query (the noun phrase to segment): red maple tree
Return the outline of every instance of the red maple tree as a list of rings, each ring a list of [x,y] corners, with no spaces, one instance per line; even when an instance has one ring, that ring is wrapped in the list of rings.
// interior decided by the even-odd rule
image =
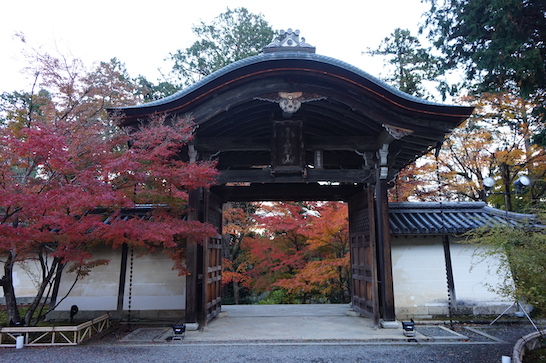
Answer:
[[[346,204],[335,202],[315,203],[275,203],[264,206],[256,218],[257,222],[256,230],[261,232],[244,240],[242,247],[245,261],[239,265],[238,274],[246,277],[242,282],[256,294],[267,291],[280,290],[286,295],[280,302],[346,302],[350,294],[349,256],[347,210]]]
[[[248,268],[248,263],[246,260],[246,255],[241,248],[244,241],[249,238],[253,238],[256,234],[256,223],[255,216],[256,210],[260,208],[261,204],[256,202],[233,202],[224,204],[223,213],[223,237],[222,284],[224,288],[223,294],[224,298],[232,296],[234,304],[239,304],[241,300],[241,287],[245,288],[248,283],[249,278],[245,273]]]
[[[105,107],[120,102],[136,102],[131,96],[131,88],[117,62],[103,63],[91,72],[83,70],[79,61],[69,63],[64,59],[45,55],[39,57],[40,75],[37,79],[38,93],[16,93],[4,98],[0,131],[0,253],[4,267],[4,276],[0,280],[7,306],[8,318],[11,323],[28,325],[38,322],[32,317],[65,268],[76,271],[78,277],[85,276],[92,267],[109,262],[93,259],[93,247],[101,245],[120,246],[125,243],[151,251],[161,249],[173,257],[176,266],[183,272],[184,245],[186,241],[195,242],[215,233],[210,225],[183,220],[188,189],[209,186],[216,174],[213,163],[184,162],[179,156],[182,146],[190,140],[193,124],[192,119],[169,119],[158,117],[129,134],[115,128],[106,116]],[[36,260],[40,270],[37,293],[25,316],[21,318],[15,294],[13,275],[14,265]],[[148,206],[147,215],[136,218],[120,218],[121,213],[142,203]]]
[[[312,299],[317,302],[342,303],[348,302],[350,298],[350,266],[348,220],[348,211],[346,203],[329,202],[327,203],[317,203],[314,207],[314,213],[305,227],[305,233],[307,240],[308,261],[303,268],[297,270],[292,277],[281,279],[275,282],[275,286],[283,288],[289,293],[305,297],[302,301],[306,302],[306,298]]]

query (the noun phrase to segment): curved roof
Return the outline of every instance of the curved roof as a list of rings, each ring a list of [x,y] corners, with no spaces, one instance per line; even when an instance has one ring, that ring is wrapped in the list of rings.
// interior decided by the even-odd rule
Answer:
[[[137,116],[144,116],[164,112],[171,112],[190,108],[211,92],[220,92],[224,89],[249,80],[255,77],[271,77],[279,73],[304,72],[310,75],[321,76],[329,76],[336,79],[342,83],[357,85],[364,93],[371,97],[375,96],[396,107],[410,111],[455,117],[468,117],[472,111],[474,107],[447,105],[433,102],[415,97],[400,91],[366,72],[345,62],[329,57],[313,53],[284,51],[276,53],[264,53],[235,62],[211,74],[189,87],[162,99],[139,105],[110,109],[122,111],[126,116],[121,119],[127,119]],[[287,86],[286,91],[292,91]]]
[[[182,115],[191,114],[198,126],[196,133],[196,148],[202,158],[220,155],[218,165],[219,170],[250,169],[270,163],[273,122],[286,120],[302,122],[306,152],[311,160],[313,150],[324,150],[324,169],[362,169],[384,144],[389,144],[388,162],[390,177],[403,167],[442,142],[446,134],[463,122],[474,111],[472,107],[439,104],[414,97],[399,91],[358,68],[336,59],[308,52],[284,50],[269,52],[238,61],[213,73],[190,87],[163,99],[135,106],[111,109],[111,114],[122,114],[118,118],[121,125],[134,125],[156,114]],[[283,93],[303,94],[301,108],[289,115],[279,107],[279,96]]]

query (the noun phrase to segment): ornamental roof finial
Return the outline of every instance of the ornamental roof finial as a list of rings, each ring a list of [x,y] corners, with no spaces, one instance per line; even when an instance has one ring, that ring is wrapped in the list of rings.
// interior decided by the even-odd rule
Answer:
[[[278,36],[275,37],[272,42],[263,48],[263,52],[267,53],[289,51],[297,51],[304,52],[315,53],[316,48],[305,42],[305,38],[301,37],[301,41],[299,36],[300,32],[299,30],[293,31],[290,27],[287,31],[281,30]]]

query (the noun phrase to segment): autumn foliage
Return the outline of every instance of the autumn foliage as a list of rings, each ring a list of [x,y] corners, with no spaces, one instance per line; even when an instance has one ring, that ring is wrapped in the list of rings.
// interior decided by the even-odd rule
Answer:
[[[280,291],[281,299],[272,301],[278,303],[298,303],[321,302],[339,303],[348,301],[350,294],[350,287],[347,206],[343,203],[334,202],[320,203],[308,203],[280,202],[276,203],[261,204],[255,216],[254,234],[248,236],[242,241],[240,254],[235,262],[226,260],[224,264],[224,283],[228,283],[235,279],[254,295],[267,294]]]
[[[0,128],[0,257],[4,265],[4,277],[0,280],[6,300],[9,319],[12,323],[33,324],[32,315],[58,282],[63,269],[68,268],[77,272],[78,279],[85,276],[92,267],[109,262],[93,260],[93,247],[108,245],[116,248],[125,243],[143,251],[163,250],[173,257],[176,265],[182,272],[183,246],[186,241],[196,242],[213,233],[213,229],[205,224],[183,220],[188,189],[210,185],[216,174],[213,163],[187,163],[178,157],[182,147],[190,140],[193,124],[192,119],[167,119],[159,117],[129,133],[115,127],[107,116],[105,109],[108,105],[129,102],[132,90],[116,62],[104,63],[91,71],[85,71],[78,61],[71,62],[46,55],[39,58],[40,73],[35,82],[42,91],[37,93],[15,94],[3,98],[3,123]],[[36,261],[41,270],[37,294],[24,319],[20,317],[14,289],[13,270],[15,264]],[[142,204],[149,206],[147,215],[133,218],[126,211]]]
[[[531,208],[537,208],[546,191],[544,180],[546,173],[546,150],[533,142],[533,136],[541,127],[542,114],[536,114],[537,104],[508,93],[487,93],[477,97],[467,97],[466,101],[477,106],[473,115],[445,139],[440,149],[430,153],[400,173],[395,190],[400,193],[391,196],[391,201],[396,201],[395,196],[401,195],[405,198],[416,200],[454,200],[487,201],[498,207],[516,211],[527,211]],[[525,190],[519,191],[515,189],[514,182],[522,175],[528,176],[533,183]],[[497,180],[495,185],[489,194],[482,182],[487,177],[492,177]],[[405,186],[408,181],[419,180],[409,191]],[[507,195],[506,201],[502,195]]]

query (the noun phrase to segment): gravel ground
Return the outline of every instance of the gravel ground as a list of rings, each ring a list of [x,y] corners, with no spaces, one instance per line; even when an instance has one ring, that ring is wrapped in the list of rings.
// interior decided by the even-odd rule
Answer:
[[[145,362],[166,362],[171,361],[194,362],[220,362],[224,363],[239,362],[377,362],[393,363],[422,362],[479,362],[483,363],[500,362],[502,355],[511,355],[511,345],[502,344],[488,345],[490,344],[432,344],[422,345],[418,344],[408,345],[393,344],[351,345],[204,345],[110,346],[87,346],[52,348],[26,348],[19,350],[11,349],[0,352],[0,361],[5,362]]]
[[[514,343],[523,335],[535,330],[528,324],[502,324],[490,325],[482,324],[458,324],[453,327],[455,331],[468,337],[469,341],[457,342],[438,341],[429,343],[357,342],[324,342],[302,343],[297,342],[269,343],[251,343],[239,342],[217,343],[186,343],[182,340],[169,343],[147,344],[119,344],[124,335],[118,331],[85,345],[73,347],[27,348],[17,350],[12,348],[0,349],[0,362],[128,362],[166,362],[171,361],[194,362],[317,362],[377,362],[381,363],[416,362],[477,362],[481,363],[500,362],[503,355],[511,356]],[[493,340],[475,331],[488,334],[507,343]]]

